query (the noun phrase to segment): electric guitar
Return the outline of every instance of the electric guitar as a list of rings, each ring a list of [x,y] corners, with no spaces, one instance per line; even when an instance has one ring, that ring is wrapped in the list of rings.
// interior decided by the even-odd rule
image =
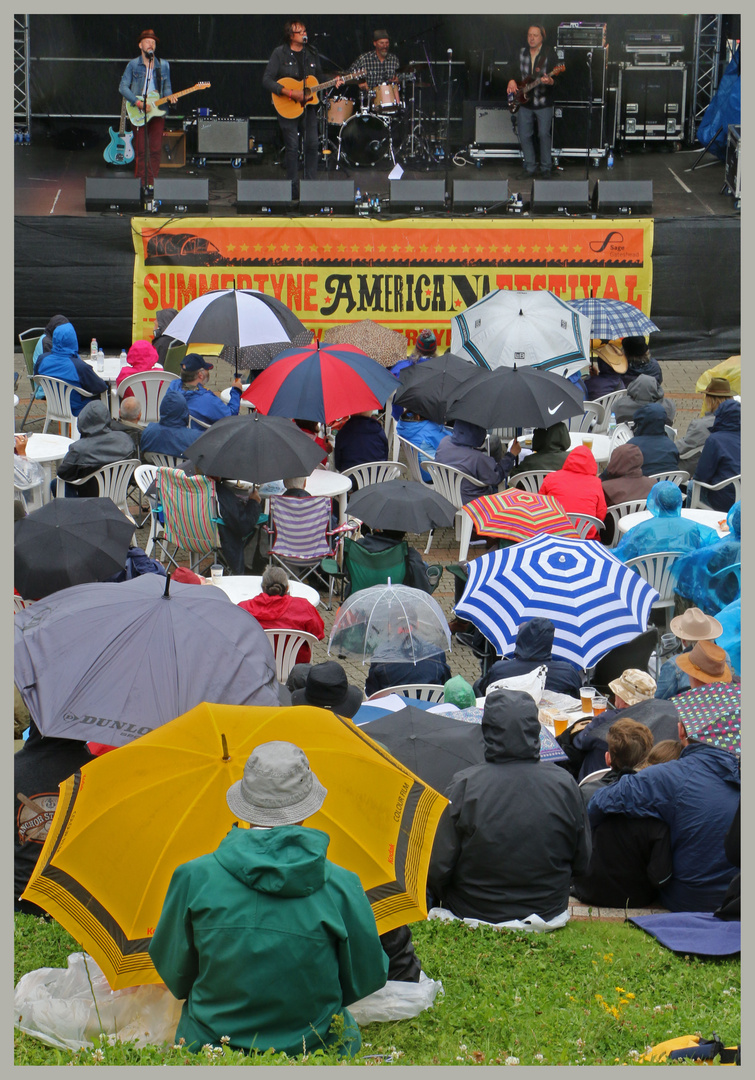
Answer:
[[[116,132],[109,127],[110,142],[103,152],[104,160],[110,164],[121,165],[130,163],[134,158],[134,151],[132,146],[133,132],[125,133],[126,107],[126,99],[122,99],[122,104],[119,130]]]
[[[187,94],[210,87],[210,82],[200,82],[185,90],[161,98],[157,96],[157,91],[150,91],[147,96],[147,120],[164,115],[166,111],[158,107],[168,101],[172,97],[181,97]],[[126,105],[128,116],[133,126],[142,126],[145,121],[145,113],[133,104],[127,101]]]
[[[299,117],[304,111],[304,106],[314,104],[318,102],[317,92],[331,87],[336,84],[336,79],[318,84],[314,75],[308,75],[304,82],[286,77],[277,80],[285,89],[306,91],[306,99],[304,103],[276,94],[271,95],[273,104],[279,115],[292,119]],[[345,83],[366,77],[366,71],[361,70],[340,77]]]
[[[508,103],[508,109],[512,114],[517,112],[520,106],[528,100],[530,94],[537,86],[541,84],[543,76],[539,76],[534,78],[530,78],[517,83],[518,88],[516,92],[512,94]],[[555,77],[565,70],[565,64],[558,64],[552,71],[544,73],[544,76]]]

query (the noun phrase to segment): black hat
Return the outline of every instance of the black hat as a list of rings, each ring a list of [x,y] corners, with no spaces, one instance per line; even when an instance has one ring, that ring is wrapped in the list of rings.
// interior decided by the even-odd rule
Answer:
[[[382,39],[386,39],[390,40],[390,37],[386,29],[376,29],[373,34],[373,41],[377,41]]]
[[[363,693],[358,687],[349,684],[344,668],[335,660],[314,665],[308,670],[305,688],[294,690],[291,695],[292,705],[308,705],[327,709],[349,718],[353,717],[363,702]]]

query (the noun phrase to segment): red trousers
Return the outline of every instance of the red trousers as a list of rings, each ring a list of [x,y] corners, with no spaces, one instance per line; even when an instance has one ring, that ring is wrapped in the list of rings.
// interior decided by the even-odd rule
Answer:
[[[164,117],[155,117],[140,127],[134,129],[133,143],[135,154],[135,177],[139,179],[144,183],[144,160],[145,128],[147,133],[148,144],[147,185],[152,185],[159,171],[162,148],[162,139],[165,122]]]

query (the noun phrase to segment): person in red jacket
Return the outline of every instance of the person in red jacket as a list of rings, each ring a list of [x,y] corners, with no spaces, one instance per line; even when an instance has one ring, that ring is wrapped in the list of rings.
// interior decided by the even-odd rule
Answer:
[[[597,463],[590,449],[584,446],[576,446],[567,456],[561,469],[548,474],[544,479],[539,489],[540,494],[553,496],[560,502],[567,514],[586,514],[604,521],[607,512],[607,508],[602,484],[597,475]],[[593,527],[588,533],[586,538],[593,539],[598,537],[598,530]]]
[[[277,629],[298,630],[308,632],[316,636],[318,640],[322,640],[325,632],[324,623],[316,609],[309,601],[302,597],[294,597],[289,592],[289,580],[286,571],[281,567],[269,566],[262,575],[262,592],[249,600],[240,602],[238,606],[251,614],[264,629]],[[296,663],[311,663],[311,650],[308,643],[304,643],[300,648],[296,659]]]

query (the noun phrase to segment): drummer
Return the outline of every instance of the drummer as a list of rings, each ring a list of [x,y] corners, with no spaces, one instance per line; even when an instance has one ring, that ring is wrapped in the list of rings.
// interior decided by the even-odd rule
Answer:
[[[383,83],[395,82],[399,66],[399,60],[397,56],[389,51],[390,40],[386,29],[376,29],[373,34],[374,48],[372,52],[365,52],[358,57],[350,67],[350,72],[362,69],[366,71],[366,80],[359,83],[360,88],[372,90],[377,86]]]

